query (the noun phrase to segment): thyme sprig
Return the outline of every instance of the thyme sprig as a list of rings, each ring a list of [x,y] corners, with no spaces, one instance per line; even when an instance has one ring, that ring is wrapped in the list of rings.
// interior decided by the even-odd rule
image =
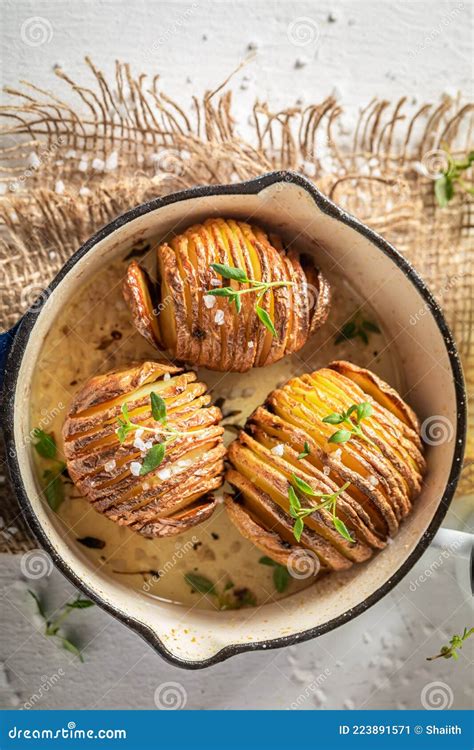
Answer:
[[[337,425],[341,424],[346,426],[335,431],[328,439],[328,443],[340,444],[347,443],[354,435],[373,445],[371,440],[363,433],[361,426],[361,422],[372,415],[373,408],[369,402],[362,402],[358,404],[352,404],[347,410],[340,413],[332,413],[321,419],[326,424]],[[355,420],[353,419],[354,414]]]
[[[237,588],[233,582],[229,580],[225,585],[221,593],[215,584],[206,577],[198,573],[189,572],[184,575],[185,580],[192,590],[205,595],[209,595],[215,598],[216,603],[218,610],[230,610],[239,609],[245,606],[256,606],[257,603],[255,595],[247,588]]]
[[[469,629],[466,626],[462,635],[453,635],[448,644],[441,647],[440,652],[436,655],[431,657],[427,657],[428,662],[439,658],[452,658],[455,660],[459,660],[459,655],[458,650],[462,649],[462,647],[465,641],[474,634],[474,627]]]
[[[33,437],[33,445],[37,453],[44,459],[48,460],[48,467],[43,470],[42,479],[43,493],[51,509],[56,512],[64,500],[65,495],[63,482],[61,476],[66,470],[66,464],[57,458],[57,446],[53,433],[48,433],[39,428],[34,428],[32,433]]]
[[[282,593],[286,590],[291,580],[291,576],[287,567],[278,563],[268,556],[263,556],[259,559],[259,563],[273,568],[273,582],[277,592]]]
[[[196,430],[192,432],[180,431],[169,425],[165,400],[155,392],[151,392],[150,397],[151,412],[154,420],[161,426],[152,427],[132,422],[130,416],[127,403],[121,405],[121,415],[116,418],[118,426],[115,431],[120,443],[124,443],[130,432],[139,430],[153,433],[161,440],[150,447],[145,455],[140,471],[140,476],[144,476],[160,466],[164,459],[167,447],[178,438],[186,436],[198,434],[204,430]]]
[[[85,609],[94,606],[94,602],[88,599],[84,599],[79,595],[71,602],[66,603],[59,611],[58,615],[53,618],[47,615],[44,605],[36,593],[28,589],[28,593],[33,597],[37,607],[38,613],[44,621],[45,624],[44,635],[58,639],[62,647],[79,658],[82,663],[84,660],[82,653],[78,646],[61,633],[62,626],[66,618],[70,615],[73,610],[80,609]]]
[[[307,517],[320,510],[329,510],[332,514],[332,519],[333,525],[337,532],[345,539],[350,542],[355,542],[344,522],[337,515],[337,502],[341,493],[345,491],[349,486],[351,482],[346,482],[339,489],[332,493],[327,493],[315,491],[308,483],[298,477],[293,472],[292,479],[298,490],[308,496],[320,498],[321,504],[302,507],[300,498],[292,485],[290,485],[288,490],[289,508],[289,513],[295,520],[293,528],[293,532],[295,539],[299,542],[304,529],[304,519]]]
[[[230,286],[214,288],[206,291],[206,295],[228,298],[230,304],[235,304],[236,312],[240,313],[242,305],[241,298],[243,294],[256,293],[255,311],[258,317],[267,330],[276,338],[278,335],[270,316],[267,312],[260,304],[263,297],[269,290],[284,287],[293,286],[293,282],[287,281],[264,282],[249,278],[244,270],[237,267],[231,267],[224,264],[214,263],[209,265],[214,271],[225,279],[232,280],[250,285],[249,288],[237,290]]]
[[[447,157],[447,167],[436,179],[434,185],[435,196],[439,206],[443,208],[451,201],[455,194],[455,186],[458,185],[461,189],[474,196],[474,185],[467,184],[461,177],[462,173],[469,169],[474,163],[474,151],[467,153],[466,157],[460,161],[455,160],[446,147],[443,147]]]
[[[365,318],[360,312],[356,312],[351,319],[346,322],[339,331],[334,341],[336,345],[348,340],[360,338],[365,345],[369,343],[369,335],[372,333],[380,334],[381,330],[377,323]]]

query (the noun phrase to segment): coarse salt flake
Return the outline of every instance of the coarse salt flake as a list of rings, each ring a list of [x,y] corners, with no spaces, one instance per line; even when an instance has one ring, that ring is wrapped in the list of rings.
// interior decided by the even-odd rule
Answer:
[[[105,471],[109,473],[113,471],[116,467],[116,461],[113,459],[111,459],[104,464]]]
[[[172,375],[168,372],[166,372],[163,377],[163,380],[166,381],[170,380],[171,376]]]
[[[136,438],[140,438],[142,437],[144,433],[144,429],[140,428],[136,431],[135,436],[136,434]]]
[[[204,295],[203,297],[203,301],[206,308],[210,309],[214,307],[216,303],[216,299],[215,296],[211,295]]]
[[[166,480],[170,478],[171,476],[171,472],[170,468],[164,468],[157,473],[157,476],[162,480]]]
[[[139,476],[141,471],[142,465],[140,462],[134,461],[130,463],[130,470],[133,476]]]
[[[278,456],[283,456],[284,452],[284,444],[280,443],[271,448],[271,453]]]
[[[135,448],[136,448],[142,452],[144,452],[147,448],[146,449],[146,444],[141,438],[136,436],[133,444]]]
[[[219,287],[221,284],[220,280],[218,279],[211,279],[211,286],[215,287]]]
[[[324,466],[323,468],[323,472],[327,477],[330,473],[330,471],[331,471],[329,466]]]
[[[247,345],[249,349],[255,348],[254,347],[254,343],[253,341],[249,341]]]
[[[369,483],[374,487],[375,487],[379,484],[379,480],[374,475],[370,475],[368,479]]]
[[[341,448],[339,448],[335,450],[333,456],[334,454],[334,458],[338,459],[336,460],[340,460],[340,459],[342,455],[342,451]]]
[[[217,325],[222,325],[224,322],[224,311],[222,310],[217,310],[215,315],[214,320]]]

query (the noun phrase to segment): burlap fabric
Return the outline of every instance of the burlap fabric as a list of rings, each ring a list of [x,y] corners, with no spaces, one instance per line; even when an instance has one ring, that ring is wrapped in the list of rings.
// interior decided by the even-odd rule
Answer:
[[[393,242],[421,273],[442,306],[458,343],[469,386],[474,378],[472,342],[472,255],[474,231],[473,200],[460,190],[443,210],[435,204],[433,176],[443,164],[442,147],[461,157],[473,146],[474,105],[446,98],[419,106],[404,99],[395,103],[374,99],[357,114],[344,112],[342,104],[330,97],[314,105],[272,112],[267,104],[258,101],[238,124],[233,117],[229,82],[200,100],[194,98],[183,109],[160,89],[159,76],[133,75],[128,65],[117,62],[114,80],[107,80],[88,58],[79,84],[60,69],[50,92],[24,81],[17,89],[7,89],[8,103],[2,108],[0,220],[4,223],[0,248],[0,320],[4,331],[14,324],[77,247],[115,215],[150,198],[192,185],[240,181],[274,169],[295,169],[313,180],[326,194]],[[16,501],[5,477],[0,486],[0,551],[22,551],[33,545],[32,538],[22,520]],[[467,493],[472,486],[473,445],[470,441],[459,493]],[[251,134],[243,138],[240,125]]]

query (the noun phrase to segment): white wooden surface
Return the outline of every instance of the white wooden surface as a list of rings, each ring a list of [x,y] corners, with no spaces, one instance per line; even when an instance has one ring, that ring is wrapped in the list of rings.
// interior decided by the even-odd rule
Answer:
[[[470,52],[472,5],[466,0],[412,0],[389,2],[380,0],[250,1],[166,0],[2,0],[2,84],[15,86],[22,77],[48,89],[53,86],[52,68],[58,63],[74,77],[82,76],[81,58],[88,53],[99,67],[111,73],[116,58],[130,61],[136,69],[160,73],[163,89],[186,106],[192,93],[200,94],[215,87],[252,51],[256,57],[233,80],[240,126],[247,128],[247,113],[256,96],[267,99],[273,108],[317,100],[336,92],[353,114],[376,94],[389,99],[407,95],[412,102],[439,98],[439,94],[471,90],[472,56]],[[179,682],[187,696],[186,708],[405,708],[420,708],[422,693],[458,708],[472,705],[471,648],[467,645],[458,664],[444,660],[425,662],[452,633],[473,622],[469,591],[457,584],[456,577],[468,564],[451,555],[438,566],[439,550],[430,549],[412,574],[389,596],[354,622],[315,641],[278,651],[245,654],[204,672],[186,672],[167,665],[138,637],[97,608],[75,614],[70,629],[86,647],[86,661],[83,665],[42,636],[26,590],[29,585],[43,591],[53,607],[69,598],[72,589],[57,572],[40,581],[26,581],[21,572],[21,558],[0,556],[0,707],[34,705],[39,708],[154,708],[156,688],[166,682]]]

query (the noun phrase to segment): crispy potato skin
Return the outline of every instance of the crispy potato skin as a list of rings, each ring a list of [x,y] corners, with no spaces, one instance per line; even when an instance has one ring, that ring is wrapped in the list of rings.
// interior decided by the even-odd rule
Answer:
[[[278,237],[268,235],[259,227],[231,219],[215,218],[193,226],[157,248],[158,285],[154,287],[148,275],[135,261],[130,264],[123,285],[124,297],[129,307],[135,327],[150,343],[160,349],[167,349],[177,360],[219,371],[244,372],[251,368],[272,364],[288,354],[298,351],[326,320],[330,306],[330,288],[328,282],[307,255],[303,260],[295,249],[286,251]],[[206,296],[206,291],[222,286],[230,286],[237,291],[247,289],[249,284],[221,278],[209,267],[213,262],[245,270],[249,279],[267,282],[284,282],[288,285],[270,289],[259,299],[259,304],[270,316],[277,333],[276,338],[267,330],[255,312],[256,292],[241,295],[242,307],[240,314],[227,298]]]
[[[77,393],[69,409],[63,428],[64,451],[70,476],[83,496],[100,512],[113,521],[149,537],[174,536],[208,519],[214,510],[215,502],[212,492],[222,484],[226,451],[223,444],[223,428],[219,425],[222,415],[219,409],[211,405],[206,386],[196,381],[196,375],[165,363],[148,361],[132,366],[126,370],[117,370],[89,379]],[[161,423],[154,420],[150,404],[150,392],[156,392],[166,404],[166,427],[179,433],[166,447],[164,459],[158,467],[143,476],[131,473],[131,463],[142,464],[150,445],[145,448],[140,441],[158,442],[154,429],[162,429]],[[142,436],[138,440],[135,430],[128,434],[123,444],[119,442],[116,431],[123,404],[127,405],[131,421],[142,429]]]
[[[249,418],[239,436],[229,447],[228,456],[230,466],[225,477],[234,490],[234,496],[227,495],[226,504],[230,518],[242,534],[277,562],[284,565],[292,550],[309,551],[318,556],[322,571],[337,571],[368,559],[396,534],[400,524],[410,511],[419,492],[426,467],[416,414],[393,388],[369,371],[346,362],[339,361],[312,373],[293,378],[284,385],[270,393],[264,406],[258,407]],[[338,533],[328,508],[307,515],[300,543],[295,539],[292,530],[294,521],[289,512],[288,492],[291,485],[298,491],[294,476],[308,484],[315,493],[330,494],[340,489],[345,482],[351,483],[337,498],[337,515],[345,524],[353,539],[352,544]],[[362,437],[353,434],[349,441],[338,445],[328,441],[329,437],[344,425],[329,425],[322,420],[331,413],[347,411],[350,405],[369,402],[373,413],[361,421]],[[321,501],[299,491],[301,506],[315,505]],[[310,452],[302,457],[306,445]]]

